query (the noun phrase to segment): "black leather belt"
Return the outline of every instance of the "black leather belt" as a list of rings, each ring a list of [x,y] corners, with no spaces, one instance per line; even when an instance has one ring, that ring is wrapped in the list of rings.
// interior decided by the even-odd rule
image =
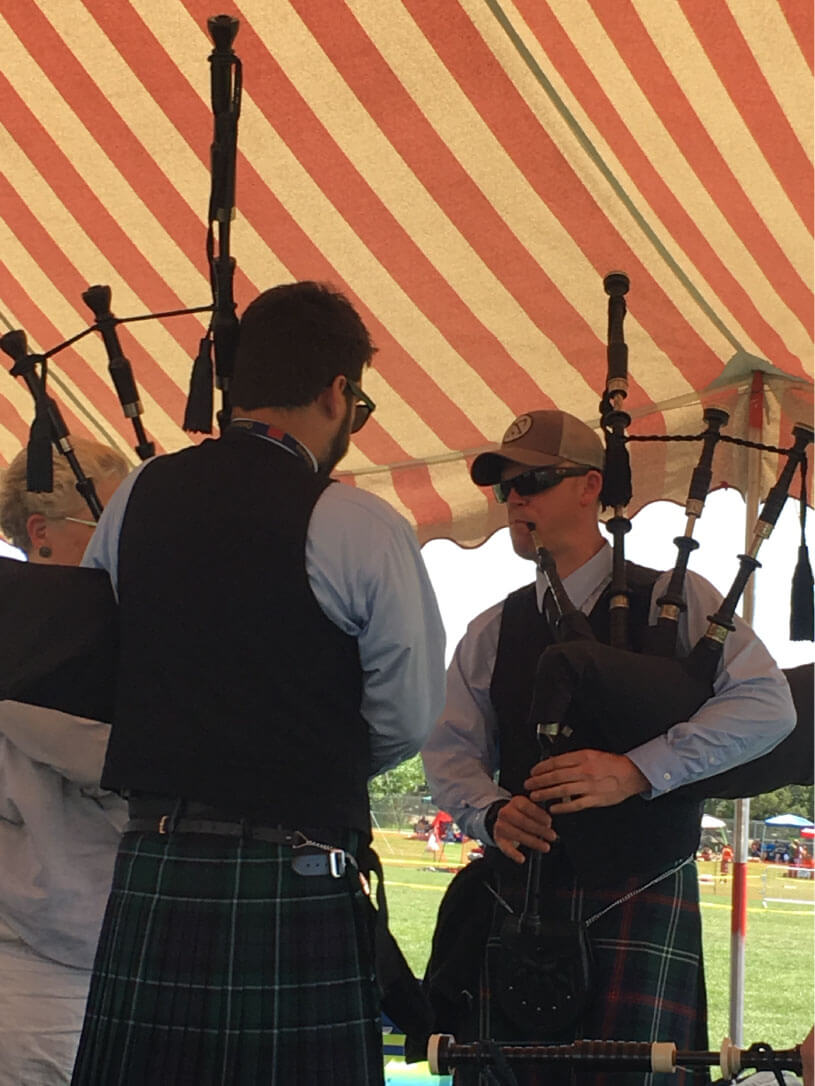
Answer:
[[[305,843],[306,838],[303,832],[257,824],[248,820],[234,821],[227,821],[181,817],[173,823],[169,814],[154,817],[132,817],[125,826],[123,832],[150,832],[164,835],[170,832],[242,837],[273,843],[295,845]]]
[[[358,869],[355,857],[345,849],[324,841],[334,835],[330,831],[317,829],[293,830],[248,818],[237,818],[218,809],[195,801],[184,801],[156,796],[130,797],[128,803],[131,816],[122,832],[142,832],[166,835],[177,833],[211,835],[241,838],[291,846],[293,850],[292,868],[296,873],[307,876],[328,875],[338,879],[344,875],[348,864]]]

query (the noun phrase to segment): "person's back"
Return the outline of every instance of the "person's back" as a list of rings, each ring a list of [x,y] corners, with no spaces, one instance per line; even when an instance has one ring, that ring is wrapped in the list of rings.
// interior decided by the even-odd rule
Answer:
[[[107,511],[86,562],[108,569],[120,596],[121,650],[114,724],[103,781],[130,795],[130,812],[98,954],[74,1082],[146,1084],[292,1082],[380,1084],[383,1074],[369,904],[360,879],[370,840],[366,779],[417,751],[442,705],[444,633],[414,537],[405,521],[377,498],[328,481],[328,475],[373,407],[358,384],[373,350],[363,324],[343,296],[306,282],[264,292],[243,315],[233,389],[233,422],[222,438],[145,465]]]
[[[367,780],[369,757],[367,726],[359,711],[362,681],[357,640],[339,629],[322,611],[310,587],[306,569],[306,537],[314,504],[329,484],[297,456],[236,426],[225,437],[156,461],[144,470],[129,499],[119,542],[118,583],[122,637],[115,724],[104,777],[108,786],[167,793],[226,806],[239,796],[243,810],[277,822],[295,821],[310,826],[346,826],[368,833]],[[168,565],[167,554],[184,554],[182,563]],[[206,504],[197,498],[206,489]]]

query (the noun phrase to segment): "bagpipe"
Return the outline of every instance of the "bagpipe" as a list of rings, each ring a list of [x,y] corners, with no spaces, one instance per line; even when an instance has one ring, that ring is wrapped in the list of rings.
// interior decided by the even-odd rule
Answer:
[[[628,278],[617,271],[605,277],[604,286],[609,297],[608,376],[601,404],[601,421],[606,440],[606,459],[601,504],[613,512],[606,526],[613,539],[612,577],[608,593],[609,644],[598,640],[584,615],[569,600],[551,556],[535,537],[539,570],[552,591],[555,643],[544,650],[538,662],[527,730],[526,764],[530,767],[542,754],[534,745],[543,738],[543,754],[594,748],[621,754],[665,733],[674,724],[689,720],[710,697],[740,598],[758,563],[757,555],[763,542],[770,536],[786,500],[796,471],[800,471],[805,490],[806,451],[813,439],[813,427],[803,423],[794,425],[792,446],[775,450],[785,462],[761,509],[747,553],[740,555],[734,580],[700,640],[684,655],[679,655],[677,633],[685,609],[684,588],[689,556],[698,544],[693,538],[693,528],[701,515],[712,477],[712,461],[717,444],[728,439],[721,431],[729,416],[715,407],[704,410],[705,431],[693,437],[701,443],[701,454],[692,474],[686,504],[686,531],[676,539],[677,559],[665,592],[658,598],[658,622],[637,631],[637,652],[631,646],[629,568],[624,555],[624,539],[631,525],[624,513],[633,491],[625,430],[631,419],[623,409],[627,390],[627,348],[622,334]],[[695,839],[675,833],[676,818],[686,818],[701,800],[739,789],[739,773],[731,770],[725,786],[714,777],[647,802],[634,797],[614,808],[615,833],[634,836],[646,803],[651,814],[671,806],[663,837],[652,842],[651,869],[693,852],[698,841],[698,818],[692,830]],[[568,850],[571,836],[602,842],[584,862],[580,875],[591,876],[589,868],[601,864],[607,841],[603,815],[596,809],[560,818],[557,828]],[[781,757],[782,773],[790,784],[802,771],[802,761],[792,756],[789,744]],[[796,744],[811,744],[812,718],[800,720]],[[760,792],[775,788],[771,754],[761,759],[768,776]],[[795,686],[804,709],[806,685],[796,676]],[[811,592],[805,596],[811,623]],[[803,773],[812,767],[808,758]]]
[[[436,1034],[431,1037],[428,1047],[428,1061],[431,1074],[442,1075],[461,1070],[479,1071],[497,1086],[518,1086],[513,1069],[554,1071],[564,1067],[575,1071],[594,1072],[641,1072],[674,1073],[679,1069],[705,1069],[718,1066],[723,1081],[730,1081],[745,1070],[773,1072],[781,1085],[784,1081],[781,1072],[786,1070],[802,1075],[802,1054],[799,1046],[784,1050],[774,1050],[769,1045],[757,1043],[744,1050],[725,1039],[718,1053],[711,1051],[678,1050],[672,1042],[645,1043],[610,1041],[582,1041],[561,1045],[526,1043],[498,1044],[490,1042],[457,1043],[453,1036]]]
[[[232,47],[240,22],[230,15],[217,15],[206,21],[213,47],[209,57],[213,136],[210,149],[211,179],[205,245],[212,301],[196,307],[123,317],[113,315],[111,287],[92,284],[81,294],[94,319],[86,328],[43,353],[30,352],[24,330],[12,330],[0,337],[0,347],[13,361],[10,373],[26,382],[36,408],[27,446],[27,490],[34,492],[53,491],[53,450],[65,457],[76,480],[76,487],[97,522],[103,510],[93,483],[82,467],[61,411],[48,389],[49,360],[91,333],[99,334],[108,358],[108,372],[125,416],[133,425],[136,453],[141,462],[153,456],[156,448],[144,429],[142,404],[131,364],[125,354],[116,329],[122,324],[209,312],[210,318],[193,364],[183,429],[196,433],[212,433],[213,386],[221,391],[221,406],[216,418],[222,432],[230,422],[229,392],[239,331],[233,285],[236,264],[231,252],[231,224],[235,209],[237,136],[242,84],[242,64]],[[0,596],[5,614],[13,617],[15,636],[4,639],[0,653],[0,698],[16,699],[102,721],[112,720],[116,642],[116,606],[107,574],[97,570],[36,565],[3,558],[0,562]]]
[[[237,137],[242,85],[242,64],[232,47],[240,22],[230,15],[209,17],[207,25],[214,47],[209,56],[210,86],[214,131],[210,150],[211,182],[207,217],[206,254],[212,297],[211,303],[195,307],[116,318],[111,310],[112,294],[109,285],[90,285],[81,296],[95,319],[86,328],[43,353],[29,352],[25,331],[16,328],[0,337],[0,348],[14,360],[10,375],[24,379],[34,401],[35,411],[27,448],[27,490],[46,493],[52,490],[52,447],[66,457],[77,481],[76,485],[96,521],[103,511],[91,480],[86,476],[76,456],[64,418],[47,388],[49,360],[91,333],[99,333],[107,355],[108,371],[126,419],[131,420],[136,438],[135,451],[142,462],[155,454],[155,445],[147,436],[142,419],[143,409],[131,363],[124,354],[117,330],[118,325],[206,312],[211,314],[207,330],[201,339],[192,370],[183,426],[187,432],[212,433],[213,385],[221,391],[222,401],[217,416],[221,431],[229,424],[230,408],[229,392],[239,331],[233,288],[236,263],[231,253],[230,232],[235,209]]]
[[[705,431],[690,438],[702,444],[689,486],[685,533],[676,539],[677,562],[658,601],[659,613],[655,626],[647,622],[657,571],[644,571],[625,562],[624,539],[631,526],[624,512],[632,494],[626,430],[627,352],[622,329],[629,279],[614,272],[603,281],[609,300],[608,375],[600,406],[606,453],[601,504],[613,512],[607,526],[613,540],[611,583],[589,618],[572,605],[553,560],[530,526],[540,572],[552,599],[540,617],[544,647],[536,663],[529,713],[521,734],[513,731],[511,754],[503,750],[501,783],[517,792],[534,764],[544,758],[585,748],[623,754],[692,718],[711,696],[739,599],[758,564],[757,553],[777,522],[797,470],[805,490],[806,450],[814,438],[811,426],[795,425],[791,447],[774,450],[785,462],[760,512],[747,553],[740,556],[734,581],[697,644],[681,654],[680,620],[686,609],[685,584],[689,555],[698,545],[692,535],[711,485],[713,456],[729,416],[715,407],[704,410]],[[556,851],[586,888],[613,886],[634,875],[643,888],[694,855],[700,838],[702,803],[707,797],[752,795],[794,782],[812,783],[812,665],[789,673],[799,718],[794,732],[777,749],[755,761],[647,801],[636,795],[613,807],[591,808],[555,817]],[[523,869],[504,877],[526,881],[522,907],[502,917],[490,996],[520,1037],[565,1038],[593,997],[591,950],[585,923],[560,916],[545,885],[555,857],[530,850]],[[431,1044],[430,1059],[440,1068],[476,1068],[494,1073],[514,1060],[524,1067],[556,1061],[580,1069],[651,1069],[649,1046],[583,1041],[560,1046],[478,1041],[464,1046],[444,1038]],[[463,967],[457,947],[448,952],[435,937],[426,981],[437,1016],[436,1029],[457,1021]],[[453,940],[458,904],[472,915],[479,883],[490,878],[475,871],[460,894],[443,903],[445,937]],[[680,1054],[675,1061],[683,1066],[708,1060],[710,1053]],[[619,845],[640,839],[647,826],[648,849],[635,851]],[[485,936],[494,905],[474,923]],[[593,616],[607,602],[608,614],[596,624]],[[417,1039],[409,1044],[413,1057],[421,1046]],[[468,971],[466,989],[478,981]],[[636,587],[636,622],[631,621]],[[605,643],[594,630],[604,626]],[[505,779],[504,760],[513,764]]]

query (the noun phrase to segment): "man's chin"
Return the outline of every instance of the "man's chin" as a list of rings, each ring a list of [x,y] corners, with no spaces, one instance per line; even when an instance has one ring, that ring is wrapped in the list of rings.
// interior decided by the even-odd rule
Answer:
[[[516,554],[522,558],[532,560],[536,558],[536,549],[528,529],[521,527],[510,526],[510,536],[513,548]]]
[[[333,441],[325,457],[319,461],[319,467],[322,474],[327,476],[331,474],[339,462],[344,458],[348,451],[350,446],[350,435],[343,436],[338,435]]]

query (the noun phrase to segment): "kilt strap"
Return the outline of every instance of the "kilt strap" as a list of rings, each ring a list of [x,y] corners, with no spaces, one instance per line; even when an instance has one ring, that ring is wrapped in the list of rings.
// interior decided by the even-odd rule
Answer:
[[[272,843],[293,845],[304,843],[305,837],[300,831],[290,830],[277,827],[258,825],[248,820],[233,822],[214,820],[183,818],[177,819],[173,825],[170,820],[170,816],[165,814],[159,817],[143,818],[131,818],[126,824],[123,832],[150,832],[165,835],[171,832],[181,833],[206,834],[234,837],[243,837]]]

